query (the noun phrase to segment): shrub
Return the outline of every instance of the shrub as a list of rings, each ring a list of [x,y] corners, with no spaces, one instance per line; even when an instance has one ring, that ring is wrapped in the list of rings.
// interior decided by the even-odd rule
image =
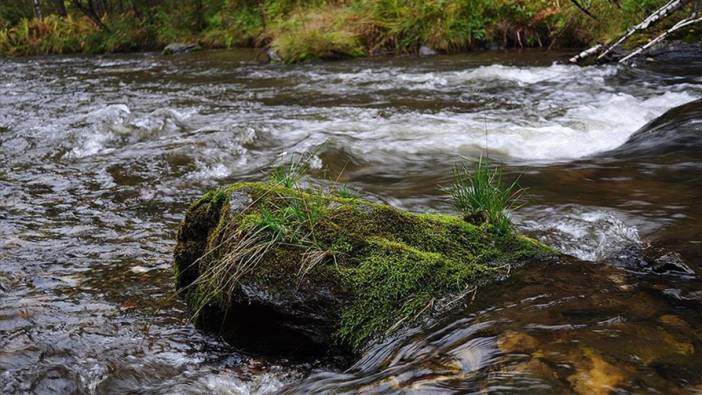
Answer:
[[[77,10],[69,7],[69,17],[61,18],[51,14],[42,21],[34,20],[30,1],[20,5],[0,5],[0,54],[11,55],[78,52],[120,52],[153,49],[172,42],[198,42],[205,47],[220,47],[269,45],[276,49],[283,60],[290,63],[319,59],[340,58],[387,52],[398,54],[416,53],[423,44],[443,52],[452,52],[494,44],[520,47],[563,46],[584,46],[593,42],[610,40],[663,4],[665,0],[591,0],[583,3],[598,20],[585,15],[571,1],[539,0],[218,0],[157,0],[148,10],[134,6],[125,14],[124,9],[104,15],[103,19],[110,31],[101,31]],[[632,42],[636,43],[646,39],[652,32],[637,36]],[[657,29],[666,29],[668,21],[663,21]]]
[[[246,3],[241,4],[235,3],[224,7],[208,19],[207,23],[207,27],[202,36],[201,40],[203,44],[209,47],[222,47],[227,48],[235,46],[255,46],[264,31],[264,24],[263,17],[259,9],[254,5]]]
[[[19,4],[0,4],[0,28],[7,28],[15,25],[25,18],[30,19],[33,17],[33,11],[29,2],[16,2]]]
[[[157,35],[154,26],[130,13],[126,13],[109,19],[106,24],[110,27],[110,31],[98,30],[91,34],[87,37],[84,52],[93,53],[108,53],[131,52],[141,50],[152,50],[158,48]]]

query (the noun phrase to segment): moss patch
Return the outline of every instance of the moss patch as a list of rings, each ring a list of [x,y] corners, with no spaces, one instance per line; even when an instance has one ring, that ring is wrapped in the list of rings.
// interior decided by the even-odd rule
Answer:
[[[270,183],[238,183],[206,194],[190,208],[179,232],[175,261],[180,286],[189,296],[189,302],[199,316],[203,314],[203,303],[225,312],[238,303],[267,303],[273,306],[292,305],[281,310],[299,309],[301,313],[329,323],[329,340],[342,348],[358,351],[371,340],[379,338],[436,310],[478,285],[505,275],[507,269],[534,257],[552,254],[552,250],[535,241],[514,233],[500,234],[489,225],[475,226],[453,216],[430,214],[416,214],[361,199],[341,197],[335,194],[301,190]]]

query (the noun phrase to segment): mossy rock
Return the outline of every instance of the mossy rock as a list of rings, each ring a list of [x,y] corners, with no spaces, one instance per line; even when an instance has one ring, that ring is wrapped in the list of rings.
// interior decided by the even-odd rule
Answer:
[[[478,286],[505,276],[508,271],[532,259],[550,256],[555,252],[538,242],[516,233],[500,234],[489,225],[476,226],[454,216],[431,214],[417,214],[362,199],[341,197],[334,194],[287,187],[272,183],[238,183],[208,193],[191,206],[178,232],[175,260],[178,287],[186,299],[197,326],[220,334],[233,344],[252,350],[271,352],[316,352],[329,349],[354,352],[402,327],[461,303],[468,292]]]

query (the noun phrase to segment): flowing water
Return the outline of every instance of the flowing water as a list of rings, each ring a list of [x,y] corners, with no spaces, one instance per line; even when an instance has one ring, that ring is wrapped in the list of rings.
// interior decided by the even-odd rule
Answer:
[[[702,63],[664,65],[579,67],[553,63],[564,56],[544,52],[471,54],[447,57],[376,59],[290,66],[260,64],[252,51],[210,51],[170,58],[153,54],[0,60],[0,393],[260,393],[308,391],[598,393],[702,393],[702,264],[702,141],[697,135],[702,123]],[[452,212],[450,204],[438,189],[449,181],[450,167],[463,158],[478,158],[485,149],[491,160],[499,162],[530,191],[529,203],[512,214],[519,228],[580,259],[526,265],[503,283],[482,289],[461,310],[428,327],[411,330],[369,349],[358,362],[344,372],[317,361],[289,361],[246,355],[188,325],[183,303],[173,296],[173,273],[170,265],[176,230],[188,204],[205,190],[234,181],[263,179],[269,170],[298,152],[310,156],[313,180],[338,179],[371,198],[414,211]],[[635,265],[625,251],[639,251],[650,242],[665,249],[667,258],[683,262],[689,270],[663,271]]]

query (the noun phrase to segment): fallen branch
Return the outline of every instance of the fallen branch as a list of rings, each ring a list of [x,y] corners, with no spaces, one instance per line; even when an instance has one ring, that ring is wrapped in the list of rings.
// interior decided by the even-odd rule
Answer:
[[[690,0],[671,0],[646,18],[640,23],[628,29],[626,33],[613,43],[606,46],[599,44],[580,53],[570,59],[571,62],[576,63],[599,53],[596,60],[601,60],[634,34],[647,29],[687,4]]]
[[[637,25],[631,28],[613,44],[608,46],[597,58],[597,60],[601,60],[603,58],[634,34],[640,31],[647,29],[685,5],[691,0],[672,0],[660,8]]]
[[[589,49],[584,51],[573,57],[569,59],[569,62],[574,63],[578,63],[584,59],[593,56],[597,53],[604,47],[601,43]]]
[[[619,63],[627,63],[631,59],[643,53],[649,49],[654,45],[659,42],[665,39],[667,36],[676,31],[696,23],[702,22],[702,17],[690,17],[679,22],[674,26],[655,38],[651,40],[647,43],[620,60]]]

